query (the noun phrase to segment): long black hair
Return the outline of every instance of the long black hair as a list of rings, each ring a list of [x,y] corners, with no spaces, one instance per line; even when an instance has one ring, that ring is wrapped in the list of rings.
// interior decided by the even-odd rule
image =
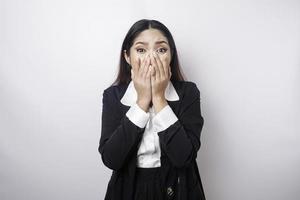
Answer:
[[[169,43],[171,54],[171,60],[170,64],[171,70],[172,75],[170,79],[172,81],[176,81],[185,80],[182,73],[180,69],[180,65],[177,52],[175,43],[171,33],[165,25],[158,21],[157,20],[141,19],[133,24],[127,33],[122,44],[121,52],[120,53],[119,70],[118,75],[116,79],[112,84],[113,85],[128,84],[131,80],[131,69],[124,56],[124,50],[126,50],[128,56],[130,56],[130,49],[133,44],[134,39],[143,31],[147,29],[153,28],[159,30],[167,39]]]

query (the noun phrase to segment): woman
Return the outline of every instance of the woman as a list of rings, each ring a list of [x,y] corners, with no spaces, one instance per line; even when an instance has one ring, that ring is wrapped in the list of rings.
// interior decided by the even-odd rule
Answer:
[[[105,197],[106,200],[146,200],[151,199],[204,200],[205,197],[196,161],[197,153],[200,147],[200,136],[204,121],[201,115],[200,102],[200,92],[195,83],[189,81],[185,81],[180,70],[175,42],[167,27],[158,21],[142,19],[134,23],[128,32],[123,42],[120,57],[120,65],[118,77],[113,84],[103,91],[102,123],[101,136],[98,149],[104,165],[113,170],[112,175],[109,181]]]

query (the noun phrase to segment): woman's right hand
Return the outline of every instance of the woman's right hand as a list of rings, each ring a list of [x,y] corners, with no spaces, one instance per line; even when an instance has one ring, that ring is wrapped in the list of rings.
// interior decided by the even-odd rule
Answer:
[[[146,112],[148,111],[149,107],[149,105],[152,99],[151,88],[150,75],[151,77],[152,66],[150,66],[150,58],[149,53],[143,60],[142,63],[140,58],[139,60],[139,66],[136,68],[132,68],[131,71],[131,77],[134,84],[134,86],[137,92],[137,101],[136,103]]]

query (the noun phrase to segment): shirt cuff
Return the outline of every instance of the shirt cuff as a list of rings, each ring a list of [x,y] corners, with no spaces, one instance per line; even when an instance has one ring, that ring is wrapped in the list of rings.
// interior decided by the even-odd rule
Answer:
[[[177,117],[170,106],[168,105],[166,105],[163,109],[158,112],[153,118],[153,123],[154,131],[158,132],[162,131],[166,129],[177,121],[178,119]]]
[[[137,103],[135,103],[135,104],[131,106],[129,110],[127,111],[126,115],[130,120],[132,122],[136,125],[140,127],[140,128],[144,128],[146,125],[150,117],[150,116],[149,112],[145,112],[144,110],[139,107]]]

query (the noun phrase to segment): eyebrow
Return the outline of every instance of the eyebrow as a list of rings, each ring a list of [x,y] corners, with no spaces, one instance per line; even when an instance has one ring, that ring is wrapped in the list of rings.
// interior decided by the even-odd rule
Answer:
[[[149,43],[139,41],[135,43],[135,45],[140,44],[142,44],[145,45]],[[154,44],[160,44],[162,43],[169,44],[165,41],[158,41]]]

